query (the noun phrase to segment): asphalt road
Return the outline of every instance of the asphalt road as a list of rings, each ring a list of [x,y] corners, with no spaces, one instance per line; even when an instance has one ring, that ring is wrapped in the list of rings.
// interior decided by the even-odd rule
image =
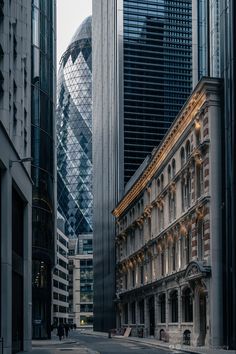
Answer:
[[[69,344],[51,345],[47,347],[37,348],[33,348],[33,354],[98,354],[128,354],[132,353],[137,354],[172,354],[177,352],[169,350],[165,350],[157,348],[151,347],[142,343],[135,342],[131,342],[124,340],[98,336],[94,335],[88,335],[77,332],[70,332],[69,339],[70,339],[76,342]]]

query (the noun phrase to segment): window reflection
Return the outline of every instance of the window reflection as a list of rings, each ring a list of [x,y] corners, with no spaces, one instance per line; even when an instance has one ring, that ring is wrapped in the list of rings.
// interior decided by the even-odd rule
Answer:
[[[32,41],[34,45],[39,46],[39,11],[38,9],[33,7],[32,16]]]
[[[32,277],[33,281],[33,287],[36,288],[47,288],[48,284],[48,274],[47,276],[48,271],[48,267],[44,261],[40,261],[37,260],[33,261]]]

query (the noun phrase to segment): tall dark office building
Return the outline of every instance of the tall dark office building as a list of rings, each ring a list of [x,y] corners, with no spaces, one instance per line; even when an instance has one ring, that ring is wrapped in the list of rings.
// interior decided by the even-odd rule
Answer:
[[[92,227],[93,200],[92,191],[92,88],[92,27],[92,17],[90,16],[82,22],[72,39],[67,49],[61,58],[58,79],[57,127],[57,183],[58,209],[65,219],[65,234],[70,237],[77,237],[82,233],[92,233]]]
[[[55,248],[55,173],[56,169],[55,162],[55,71],[55,13],[56,1],[46,1],[32,0],[32,77],[31,82],[32,96],[32,122],[31,130],[32,142],[31,151],[33,159],[32,166],[33,191],[32,202],[32,301],[32,310],[33,338],[41,339],[50,337],[51,312],[51,283],[52,267],[54,266]]]
[[[235,79],[236,69],[235,65],[236,61],[235,53],[236,43],[235,35],[236,31],[235,24],[236,17],[235,2],[223,0],[192,0],[193,14],[193,81],[194,87],[202,76],[222,77],[222,159],[223,163],[222,170],[223,175],[222,178],[223,182],[222,191],[223,200],[222,205],[222,258],[217,260],[221,269],[221,276],[219,279],[221,286],[219,290],[222,301],[222,315],[223,331],[221,340],[221,344],[231,349],[236,349],[236,280],[235,273],[236,265],[235,220],[236,215],[235,200],[236,200],[235,191],[236,184],[235,180],[236,172],[235,141]]]
[[[224,141],[224,151],[223,149],[224,164],[222,168],[225,176],[223,190],[224,199],[223,204],[223,228],[222,232],[223,270],[223,299],[224,345],[232,349],[236,349],[236,278],[235,274],[236,266],[236,245],[235,238],[236,228],[235,224],[236,216],[236,156],[235,152],[236,136],[236,127],[235,122],[236,112],[235,108],[236,92],[236,5],[234,0],[228,1],[219,1],[220,11],[220,74],[224,81],[224,98],[223,123],[222,130]]]
[[[160,143],[171,123],[192,90],[192,71],[191,60],[192,56],[191,41],[192,22],[191,15],[191,0],[174,1],[168,0],[125,0],[121,1],[113,0],[105,0],[99,1],[93,0],[93,146],[94,176],[94,275],[95,279],[94,292],[94,329],[99,330],[106,330],[114,326],[114,305],[113,301],[115,290],[114,220],[110,214],[124,190],[124,187],[148,154]]]
[[[159,144],[191,91],[192,83],[192,72],[191,59],[192,55],[191,42],[191,32],[192,28],[191,17],[191,1],[141,0],[137,1],[123,0],[123,102],[124,148],[124,183],[128,181],[152,149]]]

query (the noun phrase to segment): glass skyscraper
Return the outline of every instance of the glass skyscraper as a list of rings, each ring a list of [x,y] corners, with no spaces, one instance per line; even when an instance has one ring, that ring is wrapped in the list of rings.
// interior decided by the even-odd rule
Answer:
[[[93,0],[93,136],[94,194],[94,329],[99,330],[106,330],[114,327],[114,304],[113,300],[115,292],[115,227],[111,212],[122,195],[125,187],[140,165],[163,138],[178,112],[191,92],[192,88],[192,0],[103,0],[99,1]]]
[[[31,109],[32,118],[31,123],[31,153],[33,158],[32,167],[33,190],[32,203],[32,296],[32,306],[33,338],[39,339],[46,338],[50,338],[51,334],[50,328],[51,320],[51,303],[52,299],[51,288],[51,275],[55,260],[55,171],[55,86],[56,82],[55,67],[56,62],[55,53],[55,15],[56,1],[46,1],[32,0],[32,57],[31,98],[32,102]]]
[[[90,233],[92,230],[92,210],[93,206],[92,185],[92,67],[92,43],[91,26],[92,18],[88,16],[79,27],[66,51],[61,58],[58,79],[57,125],[57,159],[58,209],[65,219],[65,233],[70,237],[77,237],[82,233]]]
[[[127,182],[154,147],[159,145],[165,134],[190,93],[192,86],[192,69],[191,60],[192,56],[191,39],[192,24],[191,19],[191,0],[180,1],[160,0],[141,0],[137,1],[129,0],[123,0],[123,51],[124,99],[123,103],[124,127],[124,182]]]

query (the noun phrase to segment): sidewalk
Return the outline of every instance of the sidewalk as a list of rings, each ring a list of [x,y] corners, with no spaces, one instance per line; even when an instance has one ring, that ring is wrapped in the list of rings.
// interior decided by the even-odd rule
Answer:
[[[45,347],[53,345],[71,344],[76,343],[76,341],[72,339],[68,338],[62,338],[61,342],[58,337],[55,333],[52,332],[51,339],[45,340],[32,340],[32,347],[34,348]]]
[[[64,338],[60,341],[58,337],[55,333],[52,332],[52,335],[50,340],[32,340],[32,349],[34,354],[41,354],[43,349],[47,354],[51,354],[58,353],[61,349],[65,352],[67,351],[71,351],[71,347],[69,345],[73,344],[78,343],[78,340],[68,338]],[[88,348],[81,346],[77,347],[76,348],[76,352],[79,354],[99,354],[98,352]],[[64,346],[66,344],[68,344],[68,348]],[[22,353],[18,353],[21,354],[25,354],[23,351]],[[60,349],[61,344],[62,346]]]
[[[169,349],[174,350],[180,352],[185,352],[199,354],[236,354],[236,350],[230,350],[218,349],[214,348],[210,349],[206,347],[199,347],[197,348],[189,346],[179,345],[175,345],[163,342],[154,338],[146,338],[130,337],[116,336],[112,336],[112,339],[120,340],[124,340],[132,342],[140,342],[154,347],[158,347],[164,349]],[[108,337],[108,333],[102,332],[98,332],[91,330],[84,330],[80,332],[87,335],[101,336],[104,337]]]

